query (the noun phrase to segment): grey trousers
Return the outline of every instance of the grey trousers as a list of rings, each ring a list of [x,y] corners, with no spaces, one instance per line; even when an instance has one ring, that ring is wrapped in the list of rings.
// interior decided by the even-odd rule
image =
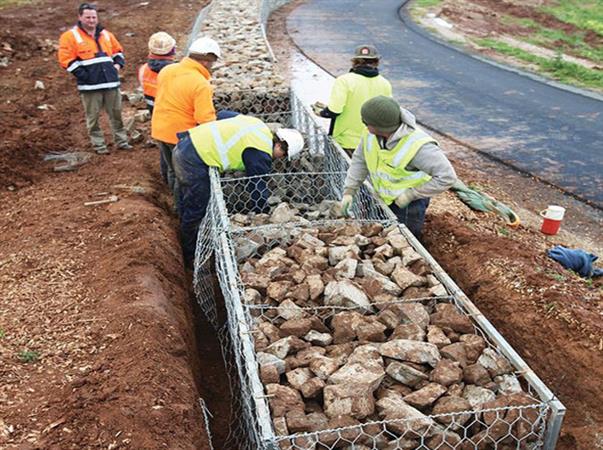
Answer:
[[[128,143],[127,133],[124,126],[121,113],[122,107],[121,96],[119,88],[114,88],[87,92],[80,91],[80,95],[85,112],[87,129],[93,147],[96,151],[101,150],[106,150],[106,145],[102,129],[100,127],[99,120],[101,109],[105,109],[109,117],[115,144],[118,146]]]

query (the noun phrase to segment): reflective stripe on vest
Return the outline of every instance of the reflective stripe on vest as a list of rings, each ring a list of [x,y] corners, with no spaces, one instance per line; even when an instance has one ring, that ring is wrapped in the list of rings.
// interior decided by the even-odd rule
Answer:
[[[422,146],[428,143],[437,143],[433,138],[420,129],[417,129],[399,141],[397,145],[391,150],[381,149],[375,136],[366,132],[363,138],[363,150],[371,182],[374,188],[384,202],[389,205],[401,194],[407,189],[419,186],[430,180],[431,176],[421,171],[410,171],[405,169]]]
[[[193,144],[198,153],[207,165],[217,167],[221,172],[229,170],[244,170],[244,165],[242,159],[242,154],[245,149],[251,147],[272,155],[272,135],[266,125],[260,119],[242,115],[233,118],[206,123],[189,130]]]

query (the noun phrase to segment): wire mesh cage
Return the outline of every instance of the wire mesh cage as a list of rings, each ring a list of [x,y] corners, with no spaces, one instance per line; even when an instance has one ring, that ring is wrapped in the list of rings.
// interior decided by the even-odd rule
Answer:
[[[195,291],[201,305],[220,332],[230,376],[233,402],[233,420],[229,442],[225,448],[264,449],[353,449],[519,449],[554,448],[564,410],[550,392],[460,291],[430,256],[403,226],[398,227],[410,243],[407,259],[422,255],[438,281],[445,280],[426,298],[412,299],[413,303],[434,309],[439,304],[448,304],[464,316],[473,319],[474,335],[480,337],[493,352],[490,356],[495,359],[510,355],[513,366],[506,372],[514,391],[467,408],[442,412],[433,405],[417,412],[413,409],[396,418],[403,391],[373,400],[373,412],[351,422],[331,422],[324,412],[305,407],[296,409],[298,415],[275,414],[274,400],[279,392],[274,386],[267,390],[262,383],[261,356],[256,347],[258,319],[274,326],[288,313],[277,305],[249,300],[247,286],[242,274],[251,261],[260,259],[267,253],[284,249],[306,232],[308,226],[317,229],[370,225],[384,228],[391,227],[395,220],[385,206],[371,194],[370,186],[363,186],[352,208],[355,222],[335,217],[349,159],[329,138],[320,132],[308,113],[295,96],[290,94],[289,103],[272,103],[267,114],[280,115],[281,124],[298,128],[307,137],[304,164],[285,164],[275,167],[275,173],[261,177],[220,176],[216,170],[210,172],[212,195],[207,216],[200,229],[195,266]],[[213,267],[216,271],[223,296],[226,315],[224,322],[218,320],[214,294],[205,277]],[[322,318],[323,325],[329,327],[335,313],[331,312]],[[367,311],[362,316],[379,315],[381,310]],[[319,308],[325,305],[307,304],[300,308]],[[277,105],[291,110],[276,112]],[[354,394],[348,397],[353,404]]]
[[[435,406],[420,405],[422,411],[407,404],[401,392],[391,385],[391,375],[378,368],[376,378],[387,377],[390,384],[380,387],[380,398],[374,399],[361,388],[351,390],[352,404],[365,398],[366,423],[354,418],[341,422],[332,419],[335,413],[325,414],[328,390],[337,390],[334,386],[321,393],[325,410],[294,401],[294,411],[284,411],[279,407],[280,383],[285,377],[284,373],[267,383],[265,396],[255,396],[256,403],[269,403],[273,414],[260,420],[263,424],[272,421],[274,432],[260,448],[271,448],[268,441],[280,448],[290,449],[323,448],[351,448],[432,449],[441,448],[458,449],[481,448],[542,448],[544,432],[549,411],[548,404],[538,399],[528,381],[498,351],[485,332],[472,322],[472,334],[467,331],[468,340],[480,342],[489,358],[495,358],[503,367],[497,381],[500,385],[498,398],[492,395],[478,405],[472,393],[466,395],[473,401],[460,400],[461,389],[454,395],[444,395],[445,400]],[[247,320],[247,333],[255,352],[256,368],[248,366],[248,377],[264,379],[261,360],[272,359],[267,366],[274,365],[274,356],[286,358],[278,344],[273,342],[271,347],[266,345],[263,325],[269,324],[267,333],[277,333],[279,342],[285,328],[296,333],[314,319],[314,345],[325,345],[325,333],[332,332],[332,323],[351,313],[369,318],[404,305],[421,305],[432,312],[444,304],[453,307],[460,314],[468,314],[462,305],[450,294],[382,303],[374,303],[367,307],[322,305],[307,307],[285,302],[275,305],[267,305],[263,299],[248,295],[247,286],[259,287],[243,275],[237,282],[239,292],[235,295],[244,301],[238,321]],[[295,369],[287,374],[286,395],[296,397],[287,385],[294,385],[305,395],[304,389],[311,391],[322,369],[314,367],[314,374],[302,363],[297,367],[289,361],[286,365]],[[281,247],[273,247],[280,251],[295,239],[304,239],[304,228],[287,225],[289,239],[282,235],[272,243],[280,242]],[[239,267],[270,253],[269,245],[262,251],[258,250],[239,262]],[[235,253],[239,236],[247,235],[250,231],[241,229],[232,232],[230,250]],[[283,295],[295,297],[295,287],[288,286]],[[324,231],[333,230],[337,225],[318,226]],[[297,375],[288,376],[299,371],[302,382],[294,381]],[[489,390],[476,386],[475,391],[482,394]],[[458,403],[453,413],[448,407],[453,403]],[[268,408],[265,404],[258,410],[267,413]],[[399,310],[393,316],[405,316]],[[285,273],[284,279],[296,278]],[[263,230],[255,229],[254,234],[261,234]],[[358,377],[363,373],[356,371],[353,376]],[[318,384],[324,389],[325,385],[323,381]],[[315,394],[307,393],[311,400]]]

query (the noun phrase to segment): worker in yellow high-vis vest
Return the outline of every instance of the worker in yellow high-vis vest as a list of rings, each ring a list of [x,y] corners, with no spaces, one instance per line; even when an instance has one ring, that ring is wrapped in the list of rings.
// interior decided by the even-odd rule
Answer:
[[[454,169],[434,139],[418,126],[414,115],[402,107],[390,97],[378,96],[364,103],[361,109],[362,120],[367,127],[353,156],[345,181],[343,197],[340,206],[343,214],[348,215],[353,205],[353,197],[368,176],[375,191],[384,202],[395,214],[400,222],[404,223],[416,237],[420,238],[426,210],[431,197],[449,189],[457,179]]]
[[[322,117],[332,119],[329,133],[342,148],[350,155],[357,146],[365,127],[361,120],[360,113],[361,106],[368,100],[379,95],[392,97],[392,88],[390,82],[379,73],[379,67],[380,56],[375,47],[370,45],[361,45],[356,48],[352,61],[352,67],[349,72],[336,78],[332,88],[328,105],[322,105],[319,101],[313,105],[314,112]]]
[[[178,207],[181,223],[181,237],[185,264],[190,267],[193,262],[199,225],[205,215],[211,194],[209,168],[216,167],[220,173],[236,171],[244,171],[248,177],[258,177],[247,180],[246,187],[250,195],[251,203],[249,212],[267,212],[269,192],[265,179],[261,176],[270,173],[273,159],[289,158],[294,160],[301,152],[305,143],[302,136],[296,129],[278,128],[274,132],[260,119],[244,115],[239,115],[232,118],[205,123],[178,135],[179,141],[174,150],[172,160],[178,188]]]

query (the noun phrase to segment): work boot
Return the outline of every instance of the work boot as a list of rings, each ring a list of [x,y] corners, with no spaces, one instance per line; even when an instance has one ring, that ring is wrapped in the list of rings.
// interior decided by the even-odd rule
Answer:
[[[108,154],[110,153],[107,147],[97,147],[99,148],[95,148],[95,152],[100,155]]]
[[[133,148],[129,143],[125,142],[126,143],[119,144],[118,147],[121,150],[132,150]]]

